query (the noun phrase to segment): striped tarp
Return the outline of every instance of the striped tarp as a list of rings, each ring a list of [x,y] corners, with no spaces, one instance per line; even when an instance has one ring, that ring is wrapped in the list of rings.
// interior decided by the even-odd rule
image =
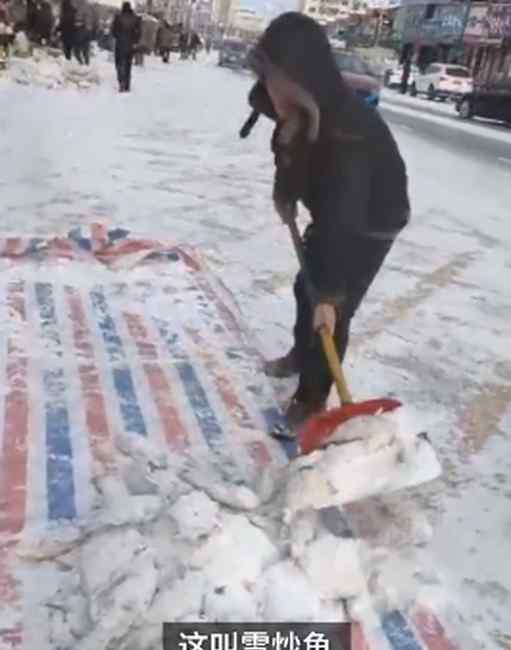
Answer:
[[[92,505],[91,482],[96,472],[115,471],[113,440],[119,432],[146,437],[178,454],[193,447],[224,451],[234,448],[254,475],[270,463],[281,464],[295,452],[291,444],[283,448],[266,434],[283,420],[271,389],[260,372],[260,357],[239,317],[231,297],[194,251],[170,244],[131,238],[128,232],[93,226],[90,233],[72,231],[66,239],[8,238],[0,241],[0,262],[5,263],[0,288],[0,366],[4,387],[0,397],[3,425],[0,430],[0,648],[42,648],[30,601],[39,580],[51,580],[51,572],[24,569],[16,552],[23,540],[89,516]],[[359,626],[354,631],[353,649],[452,650],[458,647],[450,640],[435,613],[417,605],[409,612],[390,612],[381,621],[381,636],[370,644]]]

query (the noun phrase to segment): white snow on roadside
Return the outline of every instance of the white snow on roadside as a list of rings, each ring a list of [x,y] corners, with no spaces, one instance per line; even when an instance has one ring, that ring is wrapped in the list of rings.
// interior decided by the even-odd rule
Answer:
[[[56,58],[47,55],[43,50],[39,50],[31,57],[18,57],[12,56],[9,61],[9,65],[7,69],[7,78],[18,84],[53,89],[69,87],[75,87],[81,89],[88,89],[100,83],[100,76],[96,66],[83,66],[74,61],[69,62],[61,57]]]

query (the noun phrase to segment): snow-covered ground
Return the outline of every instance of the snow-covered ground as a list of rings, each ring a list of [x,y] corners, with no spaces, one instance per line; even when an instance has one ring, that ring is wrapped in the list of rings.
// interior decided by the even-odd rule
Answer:
[[[475,158],[463,158],[398,127],[394,130],[409,167],[414,221],[400,239],[355,321],[347,369],[354,394],[361,397],[394,394],[417,409],[443,463],[444,476],[432,485],[349,508],[356,529],[381,557],[377,578],[400,603],[427,587],[441,605],[453,605],[462,615],[471,634],[483,648],[500,648],[511,633],[511,564],[510,406],[511,398],[511,300],[509,296],[511,168],[484,165]],[[251,81],[247,75],[217,68],[212,62],[173,62],[169,67],[148,58],[145,69],[134,68],[132,94],[117,94],[112,63],[97,63],[102,82],[98,88],[50,90],[16,84],[0,78],[1,230],[8,233],[65,233],[72,226],[100,221],[167,239],[178,239],[199,246],[236,297],[266,356],[279,353],[290,344],[289,331],[294,315],[291,285],[296,266],[286,232],[273,213],[270,198],[272,160],[269,151],[270,124],[260,123],[247,141],[239,141],[237,132],[247,114],[246,95]]]

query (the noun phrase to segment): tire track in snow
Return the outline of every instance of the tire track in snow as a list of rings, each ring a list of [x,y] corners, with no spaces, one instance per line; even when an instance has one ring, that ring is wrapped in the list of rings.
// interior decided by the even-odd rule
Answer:
[[[454,256],[451,261],[422,276],[413,290],[399,297],[384,301],[381,310],[379,310],[377,318],[372,318],[365,329],[358,334],[357,339],[353,341],[352,348],[356,352],[368,342],[372,342],[378,335],[395,323],[404,319],[408,313],[426,301],[439,290],[444,288],[456,281],[463,271],[476,261],[478,254],[473,252],[463,252]]]

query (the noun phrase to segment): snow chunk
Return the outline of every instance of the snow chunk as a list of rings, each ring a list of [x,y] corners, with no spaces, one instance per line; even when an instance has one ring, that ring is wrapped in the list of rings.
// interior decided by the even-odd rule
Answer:
[[[155,558],[152,549],[145,548],[131,559],[129,566],[124,567],[125,571],[121,572],[119,568],[115,579],[100,592],[96,591],[90,598],[90,614],[96,625],[94,629],[77,647],[81,650],[103,650],[126,636],[133,625],[141,621],[154,597],[157,585],[157,571],[155,565]]]
[[[212,589],[206,594],[204,604],[204,615],[206,620],[211,621],[233,622],[246,621],[259,621],[257,602],[255,596],[243,584],[231,584],[226,586],[219,586]]]
[[[201,536],[206,535],[216,526],[219,509],[218,504],[211,500],[204,492],[195,491],[189,494],[181,496],[175,503],[170,511],[171,516],[176,520],[180,535],[186,539],[193,541],[197,540]]]
[[[100,83],[100,78],[96,69],[92,66],[81,66],[74,62],[70,63],[60,58],[49,57],[43,50],[35,50],[32,58],[12,56],[9,64],[8,75],[15,82],[24,85],[33,85],[51,89],[64,87],[73,85],[79,88],[87,88]]]
[[[155,598],[154,602],[147,613],[145,619],[148,623],[161,625],[162,622],[180,619],[201,609],[203,597],[208,585],[206,576],[198,572],[193,571],[187,573],[183,579],[177,580],[169,587],[162,589]]]
[[[145,548],[144,538],[134,529],[126,530],[117,530],[99,533],[86,542],[81,550],[81,563],[82,581],[88,594],[92,597],[106,590],[128,572],[130,566],[137,554]]]
[[[222,529],[209,538],[207,542],[192,553],[189,562],[191,567],[200,569],[215,587],[255,581],[266,565],[277,557],[277,550],[263,531],[249,522],[247,518],[241,515],[225,515],[222,522]],[[246,554],[245,550],[250,548],[250,552]]]
[[[263,608],[262,612],[263,620],[271,622],[288,621],[301,621],[305,622],[317,620],[320,610],[320,599],[311,582],[304,572],[289,560],[272,566],[262,575],[263,585]]]
[[[136,462],[131,462],[124,469],[122,473],[124,482],[129,493],[137,496],[154,495],[158,493],[158,485],[148,477],[147,472]]]
[[[402,407],[396,411],[375,416],[360,416],[342,424],[328,440],[329,446],[297,459],[290,464],[285,513],[286,521],[290,522],[297,512],[311,508],[316,509],[345,504],[378,494],[383,494],[433,480],[441,474],[441,468],[433,448],[420,434],[420,430]]]
[[[341,539],[325,532],[307,546],[299,562],[304,571],[323,598],[328,600],[354,597],[365,590],[365,580],[359,558],[359,541],[352,539]]]
[[[121,434],[116,437],[115,444],[118,450],[127,456],[129,456],[135,460],[152,468],[167,469],[169,465],[167,453],[160,447],[144,437],[130,434]]]

